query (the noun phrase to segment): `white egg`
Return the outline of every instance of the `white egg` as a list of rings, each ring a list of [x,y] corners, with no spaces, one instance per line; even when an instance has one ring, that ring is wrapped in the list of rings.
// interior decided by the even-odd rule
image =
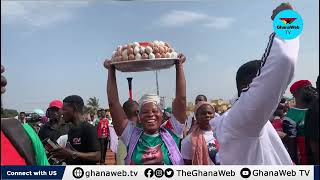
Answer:
[[[165,43],[163,41],[159,41],[159,45],[161,46],[165,46]]]
[[[145,49],[148,54],[152,53],[153,51],[153,49],[149,46],[148,45]]]
[[[152,42],[156,45],[159,45],[159,41],[157,40],[156,40]]]
[[[141,55],[142,54],[145,53],[145,47],[141,47],[140,50]]]
[[[124,56],[128,56],[128,50],[126,49],[123,51],[122,51],[121,55]]]
[[[141,45],[137,42],[134,42],[133,45],[133,47],[139,47]]]
[[[165,55],[165,58],[171,58],[171,53],[167,52]]]
[[[155,55],[151,52],[149,55],[149,59],[155,59]]]
[[[141,60],[141,54],[139,53],[135,55],[135,60]]]
[[[140,53],[140,49],[137,45],[134,49],[134,54],[136,54]]]
[[[171,58],[177,58],[178,54],[176,52],[172,52],[171,54]]]
[[[127,56],[122,56],[122,61],[128,61],[128,56],[126,55]]]

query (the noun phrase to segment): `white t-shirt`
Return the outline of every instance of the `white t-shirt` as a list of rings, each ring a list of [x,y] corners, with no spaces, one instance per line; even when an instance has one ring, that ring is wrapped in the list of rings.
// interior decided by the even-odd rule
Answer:
[[[116,133],[112,124],[109,124],[109,130],[110,144],[110,148],[112,152],[116,153],[117,151],[118,141],[119,139]]]
[[[261,67],[256,76],[247,89],[243,90],[239,98],[228,111],[221,116],[217,117],[210,121],[220,145],[219,151],[220,159],[222,165],[292,165],[293,163],[288,153],[279,136],[269,120],[271,116],[276,109],[289,83],[291,82],[298,56],[299,46],[299,38],[288,40],[283,40],[275,37],[273,33],[270,37],[270,41],[263,57]]]
[[[194,115],[192,114],[193,115],[189,115],[187,121],[186,120],[186,125],[187,129],[190,129],[192,124],[192,119]]]
[[[203,135],[205,140],[208,147],[209,158],[210,164],[220,164],[219,159],[217,155],[218,153],[217,145],[216,147],[217,142],[216,138],[214,136],[213,131],[205,131]],[[190,134],[184,138],[181,143],[181,152],[183,159],[190,160],[192,160],[192,147],[191,138],[191,134]]]
[[[132,134],[134,129],[136,126],[133,122],[129,121],[125,129],[120,137],[120,138],[126,146],[128,146]],[[170,119],[168,120],[170,121],[173,128],[172,132],[180,138],[182,139],[183,135],[183,130],[185,126],[185,124],[182,124],[172,115]]]

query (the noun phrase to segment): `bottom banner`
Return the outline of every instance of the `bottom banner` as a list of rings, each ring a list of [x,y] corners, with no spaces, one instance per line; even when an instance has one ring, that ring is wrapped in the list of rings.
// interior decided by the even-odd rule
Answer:
[[[252,180],[301,180],[319,180],[319,166],[1,166],[1,179],[64,179],[68,180],[73,179],[82,179],[103,180],[107,179],[130,180],[137,179],[142,180],[155,179],[194,180],[194,178],[211,180],[215,178],[222,180],[247,179]]]

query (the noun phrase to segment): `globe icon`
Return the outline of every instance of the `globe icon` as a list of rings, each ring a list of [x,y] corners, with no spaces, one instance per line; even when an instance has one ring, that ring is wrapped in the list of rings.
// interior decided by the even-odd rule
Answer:
[[[84,170],[82,168],[78,167],[76,167],[73,171],[73,176],[78,179],[83,177],[84,173]]]

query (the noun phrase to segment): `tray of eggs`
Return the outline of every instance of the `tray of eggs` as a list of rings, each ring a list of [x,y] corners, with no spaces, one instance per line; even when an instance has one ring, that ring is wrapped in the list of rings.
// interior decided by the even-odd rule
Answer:
[[[115,68],[116,69],[122,72],[132,72],[147,71],[151,71],[170,68],[172,66],[173,66],[178,59],[178,55],[172,47],[167,43],[162,41],[157,41],[150,42],[136,42],[118,46],[114,52],[113,52],[111,61]]]

